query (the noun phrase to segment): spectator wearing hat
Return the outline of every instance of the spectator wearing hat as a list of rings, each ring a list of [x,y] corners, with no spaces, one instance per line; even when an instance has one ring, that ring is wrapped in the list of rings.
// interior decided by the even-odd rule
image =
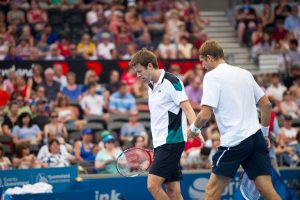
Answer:
[[[102,41],[98,44],[97,48],[98,56],[100,59],[109,60],[115,58],[117,53],[116,50],[115,44],[114,43],[110,41],[110,34],[106,32],[102,33]]]
[[[127,115],[132,111],[136,110],[136,104],[135,99],[127,90],[127,84],[123,83],[122,83],[118,91],[114,93],[110,96],[109,105],[110,112],[113,114],[120,114]]]
[[[93,152],[96,152],[98,147],[94,146],[94,145],[92,142],[93,137],[93,133],[91,129],[83,129],[81,133],[81,141],[77,141],[74,146],[74,150],[75,158],[76,160],[82,162],[82,161],[93,162],[95,159],[95,153]]]
[[[95,168],[98,172],[98,173],[109,174],[113,174],[117,173],[117,170],[115,166],[115,162],[118,156],[120,155],[121,151],[119,148],[117,148],[115,143],[116,141],[115,137],[111,135],[105,135],[103,139],[104,145],[104,149],[98,152],[96,157]]]

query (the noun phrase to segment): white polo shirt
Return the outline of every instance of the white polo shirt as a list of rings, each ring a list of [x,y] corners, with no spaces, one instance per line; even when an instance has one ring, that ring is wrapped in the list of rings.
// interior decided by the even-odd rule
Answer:
[[[151,82],[149,85],[149,98],[148,103],[150,111],[151,121],[151,128],[154,148],[166,144],[177,143],[186,141],[187,137],[186,133],[187,131],[187,120],[186,116],[180,107],[180,103],[184,101],[188,100],[182,81],[174,75],[163,70],[161,70],[161,74],[157,83],[153,85]]]
[[[251,73],[243,69],[229,65],[224,63],[219,65],[214,69],[205,74],[203,85],[203,95],[201,105],[207,105],[212,107],[221,136],[220,143],[221,141],[221,146],[230,147],[238,145],[242,141],[253,134],[255,134],[260,128],[256,106],[257,102],[264,96],[264,93],[254,79]]]

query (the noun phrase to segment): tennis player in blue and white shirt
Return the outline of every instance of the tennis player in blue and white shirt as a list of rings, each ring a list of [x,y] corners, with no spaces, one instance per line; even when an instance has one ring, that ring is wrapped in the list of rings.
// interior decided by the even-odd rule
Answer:
[[[220,141],[221,145],[216,153],[213,157],[213,162],[212,173],[208,184],[206,188],[205,199],[212,199],[210,200],[220,199],[221,195],[229,180],[234,177],[241,164],[249,178],[254,180],[256,186],[263,198],[267,200],[276,200],[280,199],[273,186],[271,180],[271,163],[268,154],[268,146],[271,144],[268,138],[268,134],[271,104],[266,96],[255,81],[251,73],[243,69],[229,65],[225,63],[223,50],[217,42],[212,40],[204,42],[199,51],[199,57],[202,62],[208,71],[204,77],[203,86],[203,95],[201,103],[201,110],[195,122],[190,127],[189,134],[194,133],[201,129],[214,113],[221,136]],[[261,109],[261,119],[262,127],[260,126],[256,107],[257,103]]]

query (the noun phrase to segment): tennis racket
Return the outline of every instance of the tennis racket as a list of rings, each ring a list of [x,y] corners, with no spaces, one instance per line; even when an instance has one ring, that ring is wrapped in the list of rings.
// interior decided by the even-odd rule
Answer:
[[[122,152],[118,157],[116,161],[116,167],[119,174],[125,177],[135,177],[148,171],[152,163],[153,159],[153,152],[152,150],[134,147],[135,148],[130,148]]]
[[[244,199],[249,200],[258,200],[260,198],[260,194],[255,185],[254,181],[249,179],[248,175],[244,172],[243,172],[241,176],[241,182],[240,189],[241,193],[244,198]]]

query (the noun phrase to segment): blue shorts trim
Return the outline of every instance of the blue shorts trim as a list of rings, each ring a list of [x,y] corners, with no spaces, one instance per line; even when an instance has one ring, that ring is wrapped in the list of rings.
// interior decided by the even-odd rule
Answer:
[[[259,131],[242,141],[239,145],[232,147],[220,147],[213,157],[213,163],[212,172],[218,175],[224,176],[230,178],[234,177],[240,165],[241,165],[251,180],[258,176],[263,175],[271,175],[271,162],[269,156],[269,151],[262,133],[260,129]]]

